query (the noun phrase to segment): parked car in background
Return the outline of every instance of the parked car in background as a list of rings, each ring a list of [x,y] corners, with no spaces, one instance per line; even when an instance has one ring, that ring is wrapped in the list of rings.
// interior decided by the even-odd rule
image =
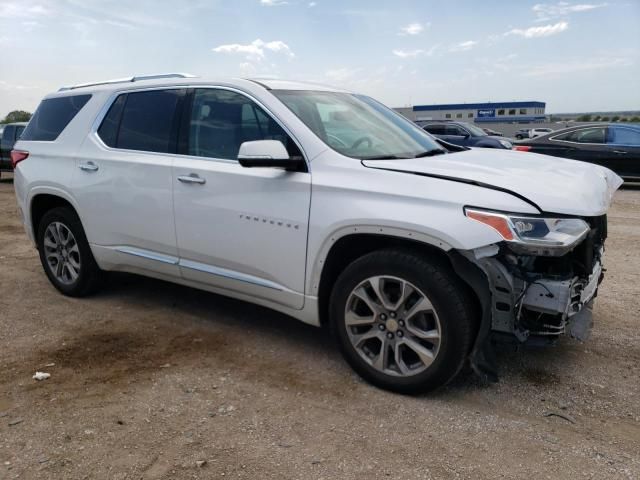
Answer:
[[[489,128],[483,127],[482,130],[487,134],[493,136],[498,136],[502,137],[504,136],[503,133],[493,130]]]
[[[20,137],[27,124],[21,122],[19,123],[13,123],[5,124],[1,134],[0,135],[0,178],[3,172],[13,172],[13,167],[12,167],[10,154],[16,142]]]
[[[449,143],[466,147],[477,147],[507,149],[512,149],[512,143],[507,140],[497,137],[488,135],[480,128],[465,122],[450,121],[452,122],[438,122],[428,123],[423,126],[423,129],[436,137],[441,139]]]
[[[628,182],[640,182],[640,125],[632,124],[599,124],[577,126],[555,131],[549,134],[522,142],[514,146],[514,150],[537,153],[572,159],[602,165],[612,170]]]
[[[553,132],[555,130],[548,128],[533,128],[529,130],[529,138],[535,138],[539,136],[546,135]]]
[[[497,331],[516,341],[533,343],[567,334],[584,338],[591,324],[592,305],[603,273],[602,253],[606,235],[606,212],[622,180],[606,168],[536,155],[528,159],[510,150],[450,149],[410,121],[369,97],[320,85],[264,79],[207,80],[175,73],[62,88],[42,101],[12,153],[18,211],[28,236],[37,247],[44,273],[60,293],[78,298],[98,289],[104,270],[128,271],[215,292],[278,310],[312,325],[330,327],[348,363],[367,380],[381,387],[401,392],[425,391],[445,384],[467,363],[486,376],[493,372],[490,332]]]
[[[524,129],[519,129],[514,135],[515,139],[520,140],[527,138],[529,138],[529,128],[522,128]]]

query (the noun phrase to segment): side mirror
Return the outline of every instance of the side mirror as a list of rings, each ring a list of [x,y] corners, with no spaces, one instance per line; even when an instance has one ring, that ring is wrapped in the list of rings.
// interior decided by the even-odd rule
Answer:
[[[289,170],[295,170],[297,171],[304,170],[304,160],[300,157],[290,157],[285,147],[281,141],[275,140],[258,140],[243,142],[240,147],[237,159],[242,166],[247,168],[260,167],[283,168]]]

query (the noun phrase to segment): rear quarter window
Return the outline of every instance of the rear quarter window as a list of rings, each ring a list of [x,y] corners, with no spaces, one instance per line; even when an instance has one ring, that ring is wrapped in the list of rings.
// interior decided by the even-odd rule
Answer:
[[[29,123],[22,134],[20,140],[33,141],[55,141],[62,132],[76,115],[81,110],[91,97],[90,93],[84,95],[80,95],[60,97],[46,99],[41,102]]]

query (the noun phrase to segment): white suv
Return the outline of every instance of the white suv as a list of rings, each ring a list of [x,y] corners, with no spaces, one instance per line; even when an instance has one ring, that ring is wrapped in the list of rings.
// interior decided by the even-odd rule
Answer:
[[[607,208],[622,180],[601,166],[518,152],[457,147],[436,139],[417,126],[369,97],[318,85],[271,80],[207,80],[179,74],[166,74],[64,88],[44,98],[13,152],[16,194],[25,229],[39,250],[42,265],[51,283],[65,295],[82,296],[95,290],[104,271],[117,270],[142,274],[215,292],[276,309],[310,324],[331,327],[348,362],[359,374],[378,386],[401,392],[425,391],[450,381],[468,359],[477,372],[493,377],[490,333],[523,342],[555,338],[566,332],[583,339],[589,330],[592,302],[601,279]]]
[[[553,130],[549,128],[533,128],[529,130],[529,138],[537,138],[535,137],[546,135],[553,132]]]

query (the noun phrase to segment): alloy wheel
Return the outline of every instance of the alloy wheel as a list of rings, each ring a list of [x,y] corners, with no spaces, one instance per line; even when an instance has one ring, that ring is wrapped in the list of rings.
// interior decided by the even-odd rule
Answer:
[[[81,260],[78,244],[72,232],[67,226],[60,222],[53,222],[47,226],[44,236],[44,254],[48,267],[56,279],[62,284],[69,285],[73,283],[78,279],[81,269]]]
[[[435,309],[426,294],[410,283],[400,278],[391,276],[374,276],[366,279],[353,289],[348,298],[344,318],[347,334],[352,346],[369,365],[382,373],[395,376],[412,376],[425,371],[435,360],[439,351],[441,340],[441,328],[439,319]]]

